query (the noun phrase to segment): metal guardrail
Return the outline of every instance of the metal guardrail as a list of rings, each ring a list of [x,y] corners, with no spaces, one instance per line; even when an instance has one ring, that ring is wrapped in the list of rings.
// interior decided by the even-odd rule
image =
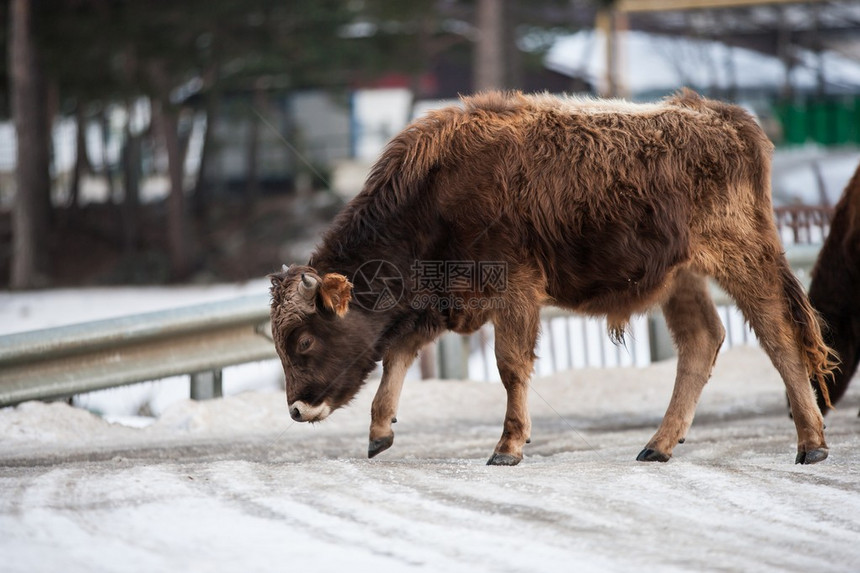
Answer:
[[[253,295],[229,300],[67,326],[0,336],[0,406],[13,405],[27,400],[64,398],[80,393],[177,375],[216,372],[224,367],[277,357],[269,330],[269,295]],[[214,374],[212,381],[216,386],[221,376]]]
[[[192,397],[210,397],[220,395],[220,371],[224,367],[278,357],[271,339],[269,323],[269,298],[266,294],[67,326],[0,336],[0,407],[35,399],[58,399],[85,392],[184,374],[192,374]],[[444,378],[466,378],[465,363],[468,354],[468,337],[449,333],[439,341],[439,375]],[[819,245],[792,245],[786,250],[789,261],[804,283],[808,284],[810,270],[817,257]],[[652,342],[652,358],[659,359],[672,349],[669,335],[658,311],[649,317]],[[572,314],[561,309],[546,308],[542,314],[544,320]],[[714,287],[713,296],[717,305],[733,304],[731,299]],[[202,373],[208,375],[209,382],[201,382],[206,376],[194,376]]]

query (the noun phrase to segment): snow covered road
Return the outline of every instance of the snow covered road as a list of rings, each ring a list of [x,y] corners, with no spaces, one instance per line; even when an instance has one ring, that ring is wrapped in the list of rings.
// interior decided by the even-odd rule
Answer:
[[[739,347],[721,355],[689,436],[668,464],[641,464],[633,459],[656,428],[670,394],[674,365],[670,361],[641,369],[579,370],[536,380],[530,397],[534,426],[524,462],[513,468],[484,466],[501,431],[505,394],[497,383],[413,382],[405,386],[393,448],[372,460],[365,459],[372,383],[350,407],[315,426],[292,423],[280,394],[255,392],[204,403],[182,402],[168,409],[155,424],[141,430],[116,425],[62,404],[27,404],[0,412],[0,567],[4,571],[409,571],[860,571],[860,384],[856,381],[838,410],[827,417],[830,458],[817,466],[794,466],[794,427],[787,415],[781,381],[760,350]]]

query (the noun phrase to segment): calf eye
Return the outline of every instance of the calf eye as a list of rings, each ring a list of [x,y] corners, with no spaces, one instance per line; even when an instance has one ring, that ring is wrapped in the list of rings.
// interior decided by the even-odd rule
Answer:
[[[305,352],[310,349],[313,343],[313,337],[309,336],[304,336],[299,340],[298,347],[298,352]]]

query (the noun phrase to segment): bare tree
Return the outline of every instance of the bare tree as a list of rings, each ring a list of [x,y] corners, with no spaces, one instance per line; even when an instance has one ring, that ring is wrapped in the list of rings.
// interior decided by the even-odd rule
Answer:
[[[14,289],[34,288],[47,282],[47,236],[50,212],[49,139],[48,119],[45,104],[45,83],[33,37],[32,4],[31,0],[12,0],[10,7],[9,61],[11,102],[17,137],[16,190],[12,221],[13,237],[13,250],[10,281],[10,287]]]
[[[76,157],[69,189],[68,207],[75,211],[78,207],[80,192],[81,181],[84,174],[92,172],[92,166],[87,155],[86,142],[86,135],[87,119],[84,109],[84,103],[78,100],[75,110],[76,132]]]
[[[170,184],[170,190],[167,202],[167,230],[172,280],[180,280],[186,278],[190,269],[188,246],[186,235],[187,218],[185,214],[185,205],[183,185],[183,172],[182,149],[178,134],[178,127],[179,119],[177,110],[173,109],[167,100],[162,100],[156,110],[154,116],[160,132],[163,137],[168,160],[168,169]]]
[[[246,166],[245,207],[250,213],[257,204],[261,193],[260,168],[261,125],[262,119],[258,115],[262,116],[266,113],[267,99],[267,80],[264,76],[254,82],[252,99],[253,107],[249,117],[250,121],[246,151]]]
[[[166,70],[166,65],[163,61],[153,60],[148,65],[149,77],[156,93],[153,109],[153,123],[163,140],[167,156],[170,189],[167,201],[167,236],[172,280],[181,280],[186,278],[190,270],[190,259],[186,227],[188,223],[185,211],[183,172],[184,159],[183,148],[178,132],[179,126],[179,110],[170,102],[170,91],[171,85]]]

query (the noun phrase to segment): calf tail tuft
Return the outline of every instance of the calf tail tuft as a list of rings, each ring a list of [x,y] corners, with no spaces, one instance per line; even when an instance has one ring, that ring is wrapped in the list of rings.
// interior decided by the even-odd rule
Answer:
[[[833,409],[828,390],[827,378],[832,377],[839,364],[838,356],[834,350],[827,346],[823,339],[821,319],[818,314],[812,307],[798,280],[785,262],[781,266],[781,277],[785,294],[788,301],[790,313],[802,348],[803,359],[810,379],[815,381],[827,407]]]

